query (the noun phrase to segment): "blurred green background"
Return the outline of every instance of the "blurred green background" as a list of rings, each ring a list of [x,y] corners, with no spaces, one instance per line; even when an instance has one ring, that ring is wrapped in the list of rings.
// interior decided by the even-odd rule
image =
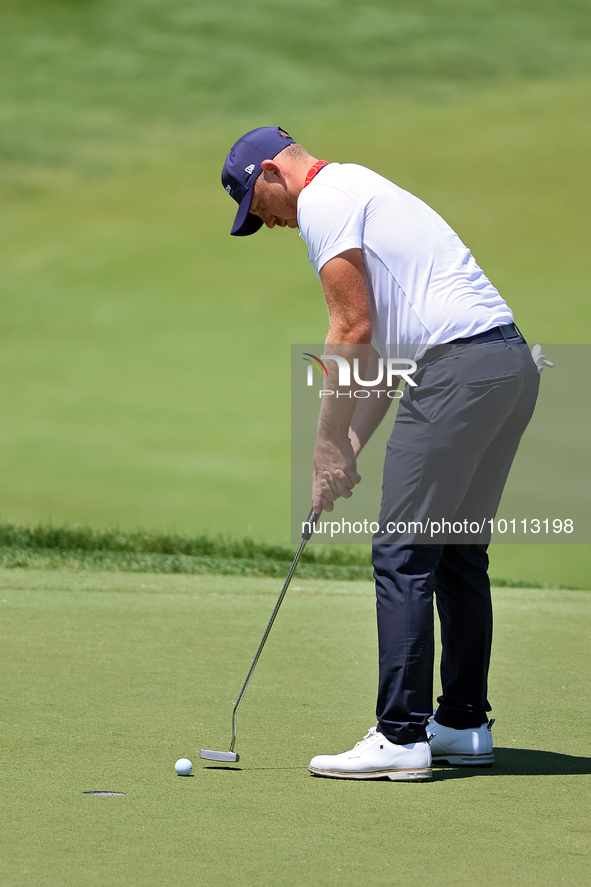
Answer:
[[[452,224],[507,300],[529,342],[589,342],[590,328],[588,234],[591,72],[591,3],[572,0],[373,2],[256,0],[209,3],[174,0],[5,0],[0,16],[0,188],[2,196],[0,519],[14,521],[251,535],[258,541],[286,542],[289,538],[290,444],[290,343],[323,340],[327,309],[297,234],[279,229],[242,240],[228,237],[235,207],[218,183],[222,162],[233,140],[254,126],[280,124],[318,156],[368,165],[422,197]],[[496,546],[490,551],[494,575],[590,587],[589,546]]]

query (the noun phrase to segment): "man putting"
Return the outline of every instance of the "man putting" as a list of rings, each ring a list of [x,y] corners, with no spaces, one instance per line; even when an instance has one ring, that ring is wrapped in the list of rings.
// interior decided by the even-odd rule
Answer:
[[[534,409],[539,381],[537,367],[508,307],[453,230],[425,203],[369,169],[353,164],[328,163],[309,154],[279,127],[263,127],[249,132],[232,147],[224,166],[221,183],[239,205],[231,234],[238,236],[254,234],[261,226],[299,228],[326,299],[330,320],[325,353],[358,361],[361,379],[373,379],[380,359],[403,357],[415,360],[414,385],[406,384],[386,453],[380,517],[372,553],[376,586],[379,653],[378,722],[351,751],[313,757],[309,770],[322,776],[363,779],[419,780],[432,778],[432,761],[471,766],[494,763],[487,685],[492,635],[492,616],[487,549],[491,526],[515,452]],[[315,452],[312,495],[315,512],[332,511],[335,499],[350,496],[360,477],[356,469],[357,456],[385,414],[390,398],[323,397]],[[431,722],[434,654],[433,592],[441,621],[442,649],[440,706]],[[329,360],[327,389],[338,389],[338,362]],[[411,520],[421,527],[414,533],[400,531]]]

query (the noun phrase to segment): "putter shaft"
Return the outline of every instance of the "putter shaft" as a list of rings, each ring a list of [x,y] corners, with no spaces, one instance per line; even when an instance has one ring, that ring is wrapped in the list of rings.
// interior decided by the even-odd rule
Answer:
[[[299,546],[266,629],[234,707],[232,721],[232,737],[229,752],[220,752],[202,749],[200,753],[201,758],[220,761],[238,761],[239,757],[234,751],[237,729],[236,725],[238,709],[271,629],[307,541],[311,538],[314,527],[320,515],[315,513],[312,508],[304,525],[306,528],[302,534],[302,538]]]

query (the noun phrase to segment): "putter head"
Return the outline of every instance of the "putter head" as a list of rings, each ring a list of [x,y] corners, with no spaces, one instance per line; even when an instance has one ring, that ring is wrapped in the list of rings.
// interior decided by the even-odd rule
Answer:
[[[232,752],[226,752],[204,749],[200,749],[200,758],[216,761],[225,762],[239,762],[239,754]]]

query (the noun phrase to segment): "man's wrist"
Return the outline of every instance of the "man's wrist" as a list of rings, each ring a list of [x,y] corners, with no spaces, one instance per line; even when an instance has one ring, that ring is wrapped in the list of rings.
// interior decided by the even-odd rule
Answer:
[[[327,434],[319,431],[316,442],[316,448],[321,447],[325,445],[331,447],[339,447],[344,446],[346,447],[351,445],[351,440],[349,434],[346,432],[333,433]]]

